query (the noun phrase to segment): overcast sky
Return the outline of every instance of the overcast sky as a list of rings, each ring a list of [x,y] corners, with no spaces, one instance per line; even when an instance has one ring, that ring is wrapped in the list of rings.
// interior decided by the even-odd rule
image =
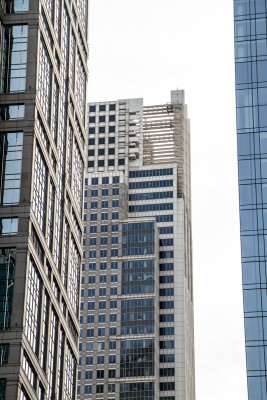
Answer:
[[[233,25],[233,9],[232,0],[90,0],[90,22],[89,43],[90,52],[88,101],[114,100],[122,98],[143,97],[145,104],[160,104],[170,101],[170,90],[184,88],[191,122],[193,217],[194,285],[195,317],[196,388],[197,400],[247,400],[241,281],[238,199],[235,119]]]

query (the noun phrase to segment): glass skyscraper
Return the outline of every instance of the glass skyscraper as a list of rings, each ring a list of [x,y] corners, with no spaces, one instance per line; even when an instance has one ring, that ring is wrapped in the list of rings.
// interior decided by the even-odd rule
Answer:
[[[82,230],[85,130],[85,105],[87,70],[87,28],[88,0],[0,0],[0,72],[1,76],[0,93],[0,399],[7,400],[74,400],[76,396],[76,376],[78,355],[80,270]]]
[[[266,350],[267,330],[267,4],[265,0],[234,0],[235,28],[235,51],[236,85],[237,125],[239,176],[240,215],[244,304],[246,351],[249,400],[267,400],[267,354]]]
[[[142,99],[129,99],[110,102],[90,103],[88,107],[88,148],[84,211],[84,258],[82,266],[80,316],[81,327],[80,340],[80,363],[78,375],[78,394],[80,400],[191,400],[195,400],[193,310],[191,220],[190,146],[190,131],[183,91],[172,91],[170,103],[144,107]]]

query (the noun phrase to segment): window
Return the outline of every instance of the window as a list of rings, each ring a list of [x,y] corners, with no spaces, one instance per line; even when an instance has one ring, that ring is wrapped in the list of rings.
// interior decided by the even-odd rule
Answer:
[[[93,371],[91,370],[86,370],[85,373],[85,379],[92,379],[93,377]]]
[[[166,275],[164,276],[160,276],[159,279],[159,283],[161,284],[170,283],[174,283],[174,276],[172,275]]]
[[[112,208],[118,208],[119,206],[119,200],[112,200]]]
[[[98,351],[102,351],[105,350],[105,342],[98,342],[97,345],[97,349]]]
[[[110,314],[110,322],[117,322],[117,314]]]
[[[115,269],[114,270],[118,269],[118,262],[117,261],[115,262],[111,262],[111,269]]]
[[[88,150],[88,156],[94,156],[94,150]]]
[[[108,225],[101,225],[101,232],[108,232]]]
[[[0,235],[14,235],[18,233],[18,218],[0,218]]]
[[[115,393],[115,386],[117,385],[113,384],[108,384],[108,393]]]
[[[86,360],[85,364],[88,365],[93,365],[93,356],[86,356]]]
[[[99,117],[99,121],[100,123],[105,122],[105,117],[106,116],[102,115],[100,116]]]
[[[118,255],[118,249],[111,249],[111,257],[117,257]]]
[[[125,164],[125,160],[123,159],[119,159],[118,161],[118,165],[124,165]]]
[[[112,191],[112,195],[114,196],[119,195],[119,188],[113,188]]]
[[[0,133],[0,158],[2,161],[2,167],[0,167],[0,192],[1,196],[0,201],[0,205],[15,204],[19,203],[20,192],[21,174],[22,154],[23,136],[23,132],[13,132],[11,133]],[[36,177],[36,182],[38,181],[39,189],[46,178],[46,172],[44,168]],[[38,196],[38,198],[40,201],[45,199],[45,194]]]
[[[104,220],[108,220],[108,213],[101,213],[101,220],[103,221]]]
[[[9,344],[1,344],[0,347],[0,365],[3,365],[8,363],[9,348]]]
[[[25,108],[23,104],[19,105],[0,105],[0,121],[15,120],[25,119],[24,118],[24,110]]]
[[[88,161],[87,166],[88,164],[88,168],[90,168],[94,167],[94,161]]]
[[[115,153],[115,148],[109,148],[108,151],[108,155],[114,155]],[[115,161],[113,160],[108,160],[111,161]]]
[[[116,363],[116,355],[109,355],[109,364],[112,364]]]
[[[109,344],[109,350],[115,350],[116,348],[116,341],[110,341]]]
[[[90,228],[90,233],[97,233],[97,225],[91,225]]]
[[[92,178],[91,184],[94,185],[98,185],[98,178]]]
[[[175,382],[160,382],[160,391],[170,391],[175,390]]]
[[[109,195],[109,190],[107,189],[102,189],[102,196],[105,197]]]
[[[104,370],[97,370],[97,373],[96,378],[99,379],[104,379]]]
[[[159,291],[159,295],[162,296],[173,296],[174,294],[174,288],[163,288],[165,289],[160,289]]]
[[[106,301],[99,301],[99,309],[106,309]]]
[[[98,167],[103,167],[104,165],[104,160],[98,160]]]
[[[114,122],[115,120],[115,115],[109,115],[109,122]]]
[[[117,332],[116,334],[116,328],[114,327],[110,328],[109,329],[109,335],[112,336],[116,336]]]
[[[92,394],[92,385],[85,385],[84,388],[84,393],[87,394]]]
[[[111,282],[113,283],[118,281],[117,274],[112,274],[110,277]]]
[[[2,58],[3,62],[2,69],[2,93],[26,91],[26,76],[27,54],[28,25],[15,25],[13,26],[6,26],[4,33],[4,45]],[[44,55],[40,47],[40,69],[39,76],[46,68],[46,76],[44,77],[44,85],[48,84],[50,88],[50,82],[48,82],[48,76],[50,76],[51,68],[51,61],[50,65],[46,65],[47,60],[43,59]],[[42,40],[39,45],[42,46]]]
[[[110,303],[110,309],[114,309],[117,308],[117,301],[113,300],[115,301],[111,300]]]
[[[95,246],[96,244],[96,238],[90,238],[90,242],[89,240],[90,246]]]
[[[104,385],[96,385],[96,393],[104,393]]]
[[[175,375],[175,369],[173,368],[160,368],[160,377],[164,377],[173,376]]]
[[[119,225],[117,224],[112,224],[112,232],[118,232],[119,230]]]
[[[100,242],[101,245],[107,245],[108,241],[108,238],[106,237],[101,237]]]
[[[95,134],[95,127],[89,127],[89,134]],[[94,118],[94,117],[93,116],[93,118]]]
[[[101,297],[106,296],[106,288],[99,288],[99,296]]]
[[[99,138],[99,142],[100,146],[101,144],[105,144],[105,138]]]
[[[111,288],[110,289],[110,295],[112,296],[116,296],[117,294],[117,287],[113,287]]]
[[[109,184],[109,177],[102,177],[102,184]]]
[[[97,189],[93,189],[92,191],[91,189],[91,197],[97,197],[98,195],[98,190]]]
[[[104,314],[99,314],[98,318],[98,322],[101,323],[105,323],[106,317],[106,315]]]
[[[115,126],[109,126],[109,133],[115,133]]]
[[[160,271],[169,271],[174,269],[174,264],[172,263],[163,263],[161,264],[160,265]]]
[[[100,262],[100,270],[106,270],[107,268],[107,263],[105,262]]]
[[[159,254],[160,258],[173,258],[174,256],[174,252],[172,251],[160,251]]]
[[[95,112],[96,110],[96,106],[95,105],[91,105],[89,108],[89,112]]]
[[[160,314],[160,322],[174,322],[174,314]]]
[[[101,203],[101,207],[104,208],[108,208],[108,201],[106,200],[107,201],[102,201]]]
[[[160,302],[160,309],[173,309],[174,307],[174,301],[162,301],[164,302]]]
[[[99,157],[100,156],[105,155],[105,149],[99,149],[98,152]]]
[[[175,361],[175,355],[173,354],[161,354],[159,358],[160,363],[173,362]]]
[[[111,244],[118,244],[118,236],[112,236],[111,239]]]
[[[115,165],[115,161],[113,159],[109,159],[108,162],[108,166],[114,166]]]
[[[87,332],[86,337],[94,337],[94,329],[87,329]]]
[[[174,335],[174,327],[162,327],[164,328],[159,328],[159,333],[161,336],[164,335]]]
[[[109,369],[108,372],[108,378],[115,378],[116,376],[116,369]]]
[[[95,143],[95,139],[89,139],[88,141],[88,145],[94,145]]]
[[[88,310],[94,310],[95,308],[95,302],[88,302]]]
[[[93,324],[94,322],[94,315],[87,315],[87,323],[89,324]]]
[[[93,271],[96,270],[96,263],[89,263],[89,271]]]
[[[97,215],[98,215],[96,212],[95,214],[91,214],[90,216],[90,220],[93,221],[97,221]]]
[[[106,258],[107,256],[107,250],[100,250],[100,258]]]
[[[160,349],[174,349],[174,340],[167,340],[165,341],[160,341]]]
[[[89,253],[89,258],[96,258],[96,250],[90,250]]]
[[[88,289],[88,297],[95,297],[95,289]]]
[[[99,283],[106,283],[107,281],[107,276],[105,275],[100,275],[99,278]]]
[[[93,351],[93,346],[94,342],[86,342],[86,351]]]
[[[104,361],[105,357],[103,356],[97,356],[97,364],[104,364]]]
[[[105,328],[98,328],[98,336],[100,337],[101,336],[105,336]]]
[[[114,144],[115,142],[115,137],[109,137],[108,143],[110,144]]]

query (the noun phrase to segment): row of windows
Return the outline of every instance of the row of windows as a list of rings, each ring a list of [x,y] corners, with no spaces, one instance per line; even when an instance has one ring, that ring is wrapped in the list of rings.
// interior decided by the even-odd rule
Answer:
[[[173,180],[162,180],[158,181],[148,181],[134,182],[130,182],[129,185],[129,189],[145,189],[149,188],[168,187],[172,187],[173,185]]]
[[[110,264],[110,269],[113,270],[117,270],[118,268],[118,262],[116,261],[112,261]],[[107,270],[108,264],[107,262],[100,262],[99,265],[99,269],[102,270]],[[88,266],[88,270],[91,271],[95,271],[96,269],[96,263],[94,262],[90,262]],[[82,271],[85,271],[85,263],[83,263],[82,266]]]
[[[91,385],[84,385],[82,388],[84,388],[84,394],[92,394],[93,392],[93,386]],[[96,390],[95,393],[97,394],[104,393],[104,384],[98,384],[95,386]],[[108,393],[115,393],[115,384],[108,384]],[[81,386],[78,386],[77,389],[77,395],[82,394]]]
[[[109,166],[114,166],[115,164],[115,160],[113,159],[108,159],[106,165]],[[105,165],[105,160],[98,160],[97,164],[99,168],[100,167],[104,167]],[[93,168],[95,166],[95,162],[93,161],[88,161],[88,168]],[[123,159],[118,159],[118,165],[121,166],[125,164],[125,160]]]
[[[93,314],[89,314],[91,315],[87,315],[86,320],[88,325],[89,324],[94,324],[95,322],[95,315]],[[99,314],[98,317],[98,323],[105,323],[106,321],[106,314]],[[117,314],[109,314],[109,322],[117,322]],[[81,324],[84,323],[85,319],[82,315],[80,321]]]
[[[97,177],[93,178],[92,177],[91,183],[92,185],[96,185],[100,184],[100,179]],[[102,184],[107,184],[111,183],[109,177],[102,177]],[[119,181],[119,176],[113,176],[112,179],[112,183],[114,184],[118,184],[120,180]],[[85,180],[85,185],[88,185],[88,179]]]
[[[116,109],[116,104],[114,103],[110,104],[108,106],[104,104],[94,105],[90,105],[89,108],[89,112],[92,113],[93,113],[99,110],[100,112],[107,111],[105,110],[109,109],[109,111],[115,111]]]
[[[103,297],[107,296],[107,289],[105,288],[99,288],[99,292],[98,293],[99,297]],[[87,296],[88,298],[97,296],[96,295],[96,289],[88,289]],[[117,295],[117,288],[110,288],[110,295],[113,296]],[[81,298],[83,298],[85,294],[84,289],[82,289],[81,292]]]
[[[96,201],[92,201],[90,205],[91,209],[97,209],[100,204]],[[105,201],[101,201],[101,208],[109,208],[109,201],[107,200],[103,200]],[[111,208],[118,208],[119,206],[119,200],[112,200],[111,206],[113,207]],[[84,203],[84,208],[87,209],[87,202]]]
[[[100,191],[98,189],[94,189],[92,190],[91,191],[91,197],[98,197],[100,195]],[[101,195],[102,197],[106,197],[109,196],[109,189],[102,189],[101,191]],[[112,191],[112,195],[115,196],[119,195],[119,188],[113,188]],[[89,191],[85,190],[85,197],[87,197],[88,192]]]
[[[107,303],[109,304],[109,309],[116,309],[117,307],[117,301],[115,300],[111,300]],[[107,305],[106,301],[99,301],[98,303],[98,307],[99,311],[101,308],[102,310],[107,308],[106,305]],[[90,310],[94,310],[95,308],[95,302],[93,301],[87,303],[87,309]],[[80,310],[83,311],[85,310],[84,304],[82,301],[80,304]]]
[[[99,126],[98,128],[98,132],[103,134],[106,133],[106,127],[104,126]],[[108,132],[111,133],[115,133],[115,126],[113,125],[109,126],[108,127]],[[96,128],[94,127],[89,127],[89,134],[95,134],[96,132]],[[92,140],[94,141],[95,139],[89,139],[89,140],[88,144],[93,146],[94,142],[89,142]],[[104,144],[101,142],[99,142],[99,144]]]
[[[166,168],[162,169],[144,170],[130,171],[129,173],[129,177],[132,178],[145,177],[154,176],[173,175],[173,168]]]
[[[106,250],[102,250],[100,249],[99,253],[99,257],[102,258],[106,258],[110,255],[112,257],[117,257],[119,256],[119,252],[118,249],[111,249],[110,251]],[[83,253],[83,257],[84,259],[88,258],[93,259],[97,258],[97,250],[89,250],[89,252],[84,251]],[[135,252],[135,254],[143,254],[141,251],[133,249],[132,252]]]
[[[155,204],[145,204],[135,205],[129,206],[129,212],[145,212],[156,211],[173,210],[173,203],[157,203]]]
[[[108,138],[108,143],[110,144],[114,144],[115,142],[115,138],[116,137],[112,136]],[[104,145],[105,143],[105,138],[103,137],[98,139],[98,144],[100,145]],[[91,142],[90,141],[90,145],[92,145],[95,143]],[[90,155],[89,152],[88,155]],[[92,140],[91,138],[90,140]],[[89,145],[89,142],[88,143]]]
[[[119,219],[119,212],[112,212],[111,214],[111,218],[112,220]],[[94,213],[90,215],[90,221],[97,221],[98,219],[98,214],[96,213]],[[103,222],[103,220],[107,220],[109,219],[108,217],[108,213],[101,213],[100,218]]]
[[[162,227],[157,228],[159,229],[159,233],[160,235],[167,234],[173,234],[173,227],[171,226],[166,226]]]
[[[154,192],[142,193],[138,193],[130,194],[129,197],[129,201],[134,201],[147,200],[156,199],[173,198],[173,193],[172,191],[168,191],[166,192]]]
[[[100,238],[100,245],[107,245],[108,243],[108,238],[107,236],[103,236],[101,237]],[[112,236],[110,241],[112,245],[118,244],[119,238],[118,236]],[[97,238],[95,237],[91,237],[89,241],[90,246],[95,246],[97,243]]]
[[[98,156],[105,156],[105,150],[104,148],[100,148],[99,150],[98,148]],[[115,155],[115,148],[113,147],[109,148],[108,149],[108,155]],[[91,157],[95,156],[95,150],[88,150],[88,156]]]
[[[100,123],[103,123],[107,121],[111,122],[115,122],[116,118],[116,115],[115,114],[111,115],[113,114],[109,115],[107,119],[105,115],[99,115],[98,118],[95,116],[90,116],[89,119],[89,124],[92,123],[96,123],[98,119],[99,124]]]
[[[92,337],[92,338],[96,336],[101,337],[106,335],[106,328],[97,328],[97,331],[94,329],[88,328],[90,329],[86,329],[86,337]],[[107,335],[109,331],[109,336],[116,336],[117,334],[117,328],[115,327],[110,327],[109,330],[107,328]],[[82,329],[81,331],[83,331]],[[96,334],[97,333],[97,336]]]
[[[104,342],[97,342],[97,350],[100,351],[105,350],[105,348],[108,348],[110,350],[116,350],[116,341],[112,340],[114,341]],[[92,341],[84,343],[79,343],[79,351],[93,351],[94,349],[94,342]]]

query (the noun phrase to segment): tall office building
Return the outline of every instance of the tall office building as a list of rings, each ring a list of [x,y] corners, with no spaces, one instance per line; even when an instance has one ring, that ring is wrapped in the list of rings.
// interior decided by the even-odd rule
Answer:
[[[88,160],[85,187],[84,240],[84,260],[82,266],[82,282],[80,312],[81,325],[80,350],[80,365],[78,375],[78,395],[81,400],[99,399],[112,400],[191,400],[195,399],[194,380],[194,355],[191,224],[190,151],[189,125],[183,91],[172,91],[170,104],[143,106],[143,99],[120,100],[112,102],[90,103],[88,107]]]
[[[0,398],[8,400],[71,400],[75,398],[79,324],[78,320],[82,224],[83,180],[85,133],[85,99],[87,68],[87,0],[0,0],[1,72],[0,111],[0,332]]]
[[[240,214],[244,305],[246,350],[249,400],[260,400],[267,399],[267,364],[266,355],[267,315],[266,287],[267,283],[267,146],[267,17],[267,6],[264,0],[234,0],[235,18],[235,39],[236,83],[237,126],[238,148],[239,178]]]

